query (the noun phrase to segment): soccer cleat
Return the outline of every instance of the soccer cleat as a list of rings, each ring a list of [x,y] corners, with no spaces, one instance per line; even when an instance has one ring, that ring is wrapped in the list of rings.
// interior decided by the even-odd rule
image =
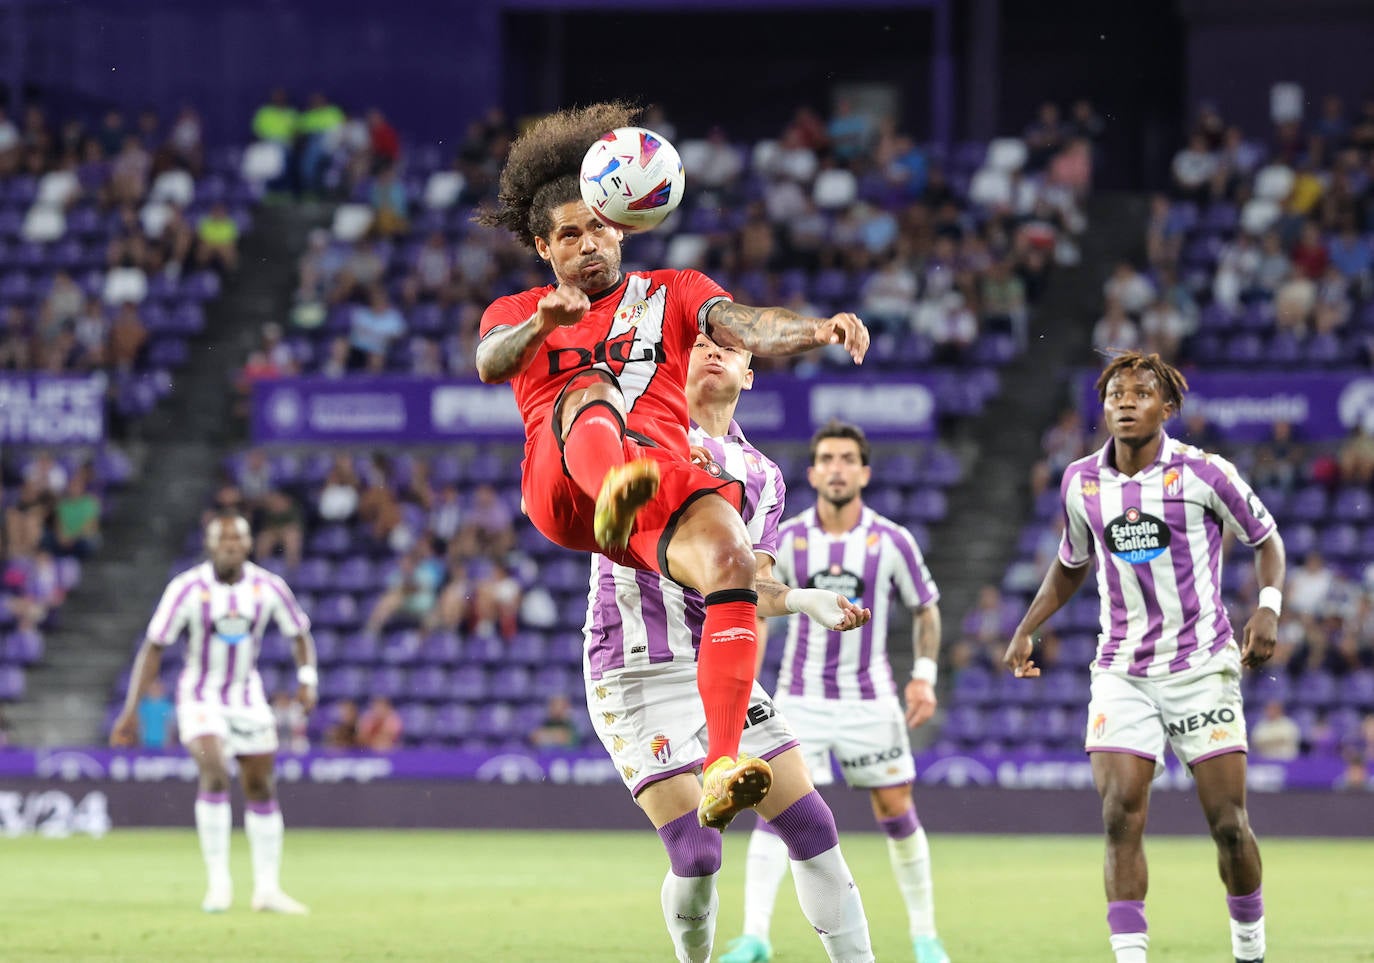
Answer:
[[[650,459],[638,459],[609,469],[604,478],[596,503],[594,519],[594,534],[597,544],[604,549],[624,549],[628,543],[635,517],[639,510],[657,494],[660,478],[659,466]]]
[[[208,888],[202,903],[202,910],[207,913],[220,913],[228,911],[232,904],[232,887],[229,883],[212,884]]]
[[[913,945],[914,952],[917,963],[950,963],[950,958],[938,937],[928,936],[923,936],[914,938]]]
[[[280,890],[274,891],[254,894],[251,905],[253,910],[257,912],[270,912],[288,915],[305,915],[309,913],[308,907],[290,897]]]
[[[756,936],[746,934],[737,938],[731,942],[726,953],[720,957],[719,963],[767,963],[772,957],[771,947],[768,941]]]
[[[699,823],[703,827],[724,830],[736,815],[746,809],[756,806],[767,794],[771,788],[772,772],[768,762],[758,758],[742,756],[737,760],[723,755],[710,765],[703,775],[702,798],[698,811]]]

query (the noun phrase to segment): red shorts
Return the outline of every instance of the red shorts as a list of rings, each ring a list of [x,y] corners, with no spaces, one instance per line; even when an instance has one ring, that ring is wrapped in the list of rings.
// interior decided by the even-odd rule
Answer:
[[[744,490],[741,481],[716,475],[692,463],[686,454],[625,437],[626,459],[651,458],[659,463],[660,483],[657,495],[638,512],[626,550],[603,551],[596,543],[593,532],[595,501],[581,490],[568,472],[563,461],[561,439],[552,425],[546,422],[537,429],[527,446],[522,471],[522,495],[526,514],[537,530],[555,544],[573,550],[604,554],[618,564],[664,573],[667,568],[667,546],[686,508],[703,495],[719,492],[737,511],[742,508]]]

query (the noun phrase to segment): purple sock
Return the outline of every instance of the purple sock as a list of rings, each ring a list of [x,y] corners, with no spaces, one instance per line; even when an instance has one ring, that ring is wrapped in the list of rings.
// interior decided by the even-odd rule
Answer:
[[[921,825],[914,806],[902,814],[891,818],[878,820],[878,825],[890,839],[897,840],[906,838],[914,834]]]
[[[220,803],[225,803],[229,801],[229,796],[228,792],[210,792],[200,791],[197,795],[197,801],[215,804]]]
[[[720,832],[699,825],[697,813],[693,810],[657,829],[669,857],[672,874],[681,877],[699,877],[712,875],[720,869],[722,854],[722,836]]]
[[[772,823],[760,816],[756,821],[755,831],[777,836],[778,832]]]
[[[1243,923],[1253,923],[1258,921],[1264,916],[1262,890],[1262,885],[1251,894],[1239,896],[1227,895],[1226,899],[1231,919]]]
[[[800,798],[772,820],[772,827],[787,846],[790,859],[800,861],[808,860],[838,845],[838,835],[833,815],[817,791],[813,790]]]
[[[1108,906],[1107,919],[1111,934],[1144,933],[1148,930],[1143,901],[1128,901],[1109,901]]]
[[[274,798],[262,802],[250,801],[246,802],[246,811],[260,815],[270,815],[277,812],[279,808],[276,799]]]

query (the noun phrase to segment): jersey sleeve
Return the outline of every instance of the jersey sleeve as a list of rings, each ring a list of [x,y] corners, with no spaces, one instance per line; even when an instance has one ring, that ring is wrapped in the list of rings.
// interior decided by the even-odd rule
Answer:
[[[1061,482],[1061,502],[1064,518],[1064,526],[1058,553],[1058,560],[1067,568],[1081,568],[1091,560],[1090,529],[1083,503],[1081,473],[1070,468],[1065,473]]]
[[[537,290],[500,298],[490,304],[483,314],[479,329],[479,341],[495,330],[520,324],[529,319],[533,314],[544,291]]]
[[[186,624],[187,600],[195,583],[189,577],[181,576],[172,580],[165,589],[150,621],[146,634],[147,640],[156,645],[164,647],[173,644]]]
[[[672,340],[685,345],[689,350],[698,333],[704,332],[707,312],[718,302],[732,300],[731,295],[716,282],[700,272],[693,270],[677,271],[671,289],[676,309],[670,313],[669,322],[676,327],[672,331],[665,330],[665,340]]]
[[[268,579],[268,592],[273,605],[273,619],[279,630],[285,637],[292,638],[302,635],[308,631],[311,623],[286,582],[280,578],[273,576]]]
[[[939,593],[914,536],[905,528],[894,526],[887,534],[895,551],[896,563],[893,568],[893,581],[906,607],[913,609],[938,601]]]
[[[754,513],[747,526],[755,550],[777,559],[780,536],[780,525],[785,505],[785,484],[781,472],[773,462],[764,460],[766,476],[764,486]]]
[[[1217,513],[1224,525],[1248,546],[1255,546],[1267,539],[1276,529],[1276,522],[1258,496],[1228,460],[1216,455],[1209,455],[1202,465],[1196,467],[1197,474],[1209,487],[1208,507]]]

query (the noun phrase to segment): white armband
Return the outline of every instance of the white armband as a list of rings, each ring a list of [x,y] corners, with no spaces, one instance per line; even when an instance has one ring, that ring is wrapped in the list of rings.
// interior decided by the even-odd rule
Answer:
[[[311,664],[306,664],[298,667],[296,677],[299,684],[303,686],[314,688],[318,688],[319,677],[317,667]]]
[[[938,664],[934,659],[927,657],[918,657],[914,663],[911,676],[913,680],[927,681],[934,688],[938,677]]]
[[[1273,586],[1265,586],[1258,591],[1258,606],[1262,608],[1268,608],[1277,616],[1281,614],[1283,597],[1280,589]]]

